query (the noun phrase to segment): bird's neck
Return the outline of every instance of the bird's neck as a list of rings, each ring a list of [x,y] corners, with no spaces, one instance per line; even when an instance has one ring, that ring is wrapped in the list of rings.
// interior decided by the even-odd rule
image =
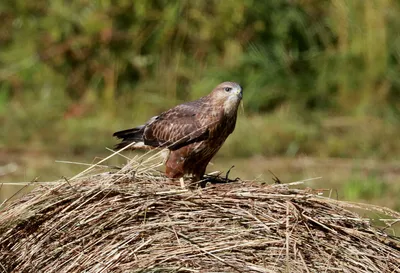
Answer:
[[[237,115],[238,105],[239,107],[240,100],[238,99],[232,98],[234,99],[229,99],[225,101],[224,100],[223,107],[224,115],[232,117]]]

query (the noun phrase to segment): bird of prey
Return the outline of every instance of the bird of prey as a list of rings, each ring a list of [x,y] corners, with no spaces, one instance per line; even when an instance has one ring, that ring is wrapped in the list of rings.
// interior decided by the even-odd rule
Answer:
[[[131,129],[116,132],[112,135],[122,140],[122,141],[114,147],[118,150],[131,144],[131,149],[150,149],[160,147],[169,149],[169,154],[166,161],[166,176],[170,178],[181,178],[186,174],[192,176],[192,181],[200,181],[203,177],[205,173],[207,165],[223,144],[229,135],[234,131],[237,117],[237,111],[243,95],[242,87],[238,83],[232,82],[224,82],[216,86],[211,93],[197,100],[178,105],[171,109],[151,118],[144,124]]]

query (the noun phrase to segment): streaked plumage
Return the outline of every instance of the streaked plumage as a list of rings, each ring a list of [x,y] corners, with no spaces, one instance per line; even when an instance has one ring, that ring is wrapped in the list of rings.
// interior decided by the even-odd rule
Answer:
[[[157,116],[153,117],[143,125],[127,130],[116,132],[112,135],[122,140],[121,143],[117,144],[115,148],[122,148],[134,142],[131,149],[149,149],[157,147],[167,147],[170,151],[166,164],[166,175],[171,178],[179,178],[186,174],[192,175],[194,180],[199,181],[203,176],[207,166],[210,161],[220,148],[226,139],[234,130],[236,122],[238,106],[242,98],[242,89],[239,84],[232,82],[225,82],[220,84],[208,95],[197,100],[179,105]]]

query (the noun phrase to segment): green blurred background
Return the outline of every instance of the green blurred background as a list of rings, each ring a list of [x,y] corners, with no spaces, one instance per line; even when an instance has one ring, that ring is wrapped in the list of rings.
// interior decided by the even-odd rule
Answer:
[[[230,175],[250,179],[272,181],[269,169],[285,182],[322,176],[320,180],[307,181],[306,186],[321,189],[332,189],[340,199],[366,201],[400,210],[400,33],[400,0],[233,0],[215,1],[117,0],[45,1],[5,0],[0,3],[0,182],[27,181],[48,181],[75,174],[85,167],[54,162],[60,160],[91,163],[110,154],[105,147],[112,147],[117,141],[111,137],[112,132],[141,124],[148,118],[182,102],[208,94],[217,83],[228,80],[239,82],[244,88],[244,111],[240,111],[237,128],[214,160],[209,170],[226,170],[235,165]],[[16,188],[3,184],[0,195],[3,199],[12,195]],[[109,164],[123,164],[123,160],[113,158]]]

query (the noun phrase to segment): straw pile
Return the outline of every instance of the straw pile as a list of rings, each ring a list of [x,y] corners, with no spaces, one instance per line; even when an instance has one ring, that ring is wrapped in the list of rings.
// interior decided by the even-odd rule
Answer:
[[[239,181],[227,184],[209,185],[204,189],[194,189],[183,188],[178,181],[170,182],[160,175],[128,166],[117,172],[76,177],[49,185],[40,185],[21,199],[6,204],[1,210],[0,229],[0,272],[400,272],[400,241],[372,227],[367,218],[363,219],[346,208],[355,205],[316,195],[306,190],[291,189],[287,184],[270,185],[251,181]],[[394,211],[384,210],[387,214],[400,219],[400,215]]]

